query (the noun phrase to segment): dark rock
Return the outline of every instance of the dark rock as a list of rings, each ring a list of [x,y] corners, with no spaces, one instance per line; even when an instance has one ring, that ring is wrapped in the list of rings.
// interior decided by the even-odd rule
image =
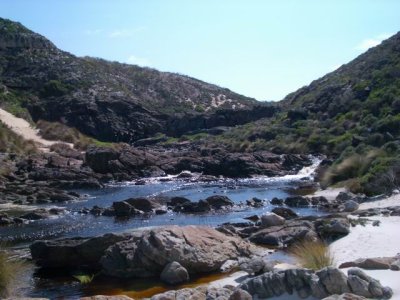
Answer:
[[[240,289],[236,289],[230,296],[228,300],[251,300],[253,299],[251,295],[246,291],[243,290],[239,288]]]
[[[305,238],[316,238],[316,232],[314,231],[314,227],[312,223],[308,221],[296,220],[292,221],[287,221],[284,225],[278,226],[274,226],[262,229],[252,234],[249,238],[250,241],[259,244],[281,247],[292,244],[296,241],[301,240]]]
[[[226,196],[219,195],[215,195],[207,198],[205,200],[212,208],[219,209],[224,208],[222,207],[233,206],[234,204],[234,202]]]
[[[290,220],[298,217],[298,214],[294,212],[294,211],[289,208],[281,207],[277,207],[273,209],[272,212],[286,219],[286,220]]]
[[[20,217],[20,218],[28,220],[36,220],[45,219],[49,217],[49,212],[44,209],[38,209],[32,212],[27,213],[21,216]]]
[[[267,227],[283,225],[285,222],[285,218],[282,217],[274,213],[268,213],[261,216],[261,227],[267,228],[265,227]]]
[[[287,197],[284,202],[287,206],[292,207],[296,207],[309,206],[310,204],[309,199],[301,196],[294,196],[290,197]]]
[[[112,209],[114,210],[116,218],[117,217],[128,217],[130,216],[143,214],[143,212],[136,209],[131,205],[127,202],[123,201],[119,201],[117,202],[113,202]]]
[[[30,245],[30,249],[32,257],[36,264],[43,268],[64,268],[70,270],[76,270],[84,266],[98,269],[100,266],[100,259],[104,254],[106,249],[112,245],[127,238],[126,236],[111,234],[105,234],[107,235],[87,239],[83,238],[63,239],[47,241],[37,241]]]
[[[380,269],[382,270],[386,269],[390,269],[392,264],[397,260],[399,260],[400,258],[399,256],[396,256],[392,257],[384,257],[368,258],[364,258],[358,259],[352,262],[347,262],[343,263],[338,267],[341,268],[356,267],[364,269],[376,270]]]
[[[274,197],[274,198],[270,200],[270,204],[273,205],[282,205],[284,204],[284,200],[282,199],[281,199]]]
[[[189,276],[188,272],[182,265],[175,261],[172,262],[167,264],[161,273],[160,277],[162,281],[167,283],[170,284],[176,284],[186,282],[189,280]]]
[[[146,212],[151,212],[155,210],[155,209],[159,209],[161,207],[160,203],[159,203],[155,200],[147,198],[130,198],[123,201],[129,204],[134,208],[141,211]]]
[[[174,197],[170,199],[167,203],[168,205],[173,207],[189,203],[192,202],[188,199],[183,197]]]
[[[324,218],[320,219],[315,222],[315,229],[319,236],[324,239],[329,240],[335,240],[346,235],[350,232],[350,224],[347,218],[341,217],[343,218]]]

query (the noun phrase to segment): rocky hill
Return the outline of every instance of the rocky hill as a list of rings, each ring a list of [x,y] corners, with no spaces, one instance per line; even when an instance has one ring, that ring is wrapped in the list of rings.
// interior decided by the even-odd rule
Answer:
[[[261,120],[234,129],[216,138],[217,144],[226,144],[232,150],[252,151],[265,149],[280,153],[305,153],[324,154],[333,159],[334,163],[324,178],[326,184],[341,182],[356,191],[371,193],[384,192],[399,186],[400,168],[400,32],[335,71],[288,95],[280,104],[280,112],[271,119]]]
[[[21,114],[36,121],[40,119],[61,122],[71,127],[75,127],[83,133],[104,141],[121,141],[128,142],[147,137],[159,132],[174,136],[190,131],[218,126],[231,126],[241,124],[272,115],[277,109],[269,105],[261,104],[255,100],[235,93],[229,90],[185,76],[136,66],[87,57],[80,58],[59,49],[44,37],[31,31],[18,23],[0,18],[0,105]]]

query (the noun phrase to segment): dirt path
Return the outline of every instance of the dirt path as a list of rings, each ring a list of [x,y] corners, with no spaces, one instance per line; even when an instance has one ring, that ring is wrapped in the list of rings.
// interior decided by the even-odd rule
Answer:
[[[21,118],[16,117],[10,113],[0,108],[0,121],[6,125],[13,131],[20,136],[26,140],[31,140],[37,143],[41,146],[46,149],[52,145],[60,141],[52,141],[44,139],[38,134],[38,130],[33,128],[27,121]],[[70,145],[72,148],[72,144],[67,144]]]

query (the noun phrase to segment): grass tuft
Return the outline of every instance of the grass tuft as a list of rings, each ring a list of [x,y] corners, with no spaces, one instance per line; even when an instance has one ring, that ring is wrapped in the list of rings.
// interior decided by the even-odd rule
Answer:
[[[289,250],[290,254],[294,256],[298,261],[302,267],[314,270],[318,270],[328,266],[332,266],[334,262],[333,256],[327,244],[320,240],[304,240],[293,245]]]
[[[27,265],[23,262],[19,260],[12,259],[4,250],[0,250],[0,298],[6,298],[11,296],[18,286],[20,282],[20,277],[25,273],[27,269]]]

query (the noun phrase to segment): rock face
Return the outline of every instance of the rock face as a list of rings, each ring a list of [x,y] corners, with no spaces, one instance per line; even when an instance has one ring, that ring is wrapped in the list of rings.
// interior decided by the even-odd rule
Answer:
[[[387,287],[383,287],[378,281],[368,276],[359,269],[350,269],[347,276],[338,269],[328,267],[316,272],[306,269],[291,269],[283,271],[278,271],[268,272],[256,277],[251,278],[246,280],[239,285],[240,288],[246,291],[254,297],[265,298],[278,297],[287,294],[293,294],[295,291],[300,298],[306,298],[310,296],[320,299],[325,298],[331,295],[337,295],[349,293],[370,298],[389,299],[392,295],[391,289]]]
[[[189,279],[189,275],[186,269],[176,261],[174,261],[166,265],[161,274],[160,277],[161,280],[169,284],[176,284],[188,281]]]
[[[226,260],[243,256],[247,256],[251,253],[249,244],[237,238],[227,236],[211,228],[206,227],[192,226],[179,227],[177,226],[171,226],[167,227],[153,229],[146,232],[138,239],[131,239],[116,243],[107,250],[101,261],[102,267],[105,274],[117,277],[143,277],[158,276],[167,264],[174,261],[186,268],[189,273],[201,273],[219,270],[222,265]]]

